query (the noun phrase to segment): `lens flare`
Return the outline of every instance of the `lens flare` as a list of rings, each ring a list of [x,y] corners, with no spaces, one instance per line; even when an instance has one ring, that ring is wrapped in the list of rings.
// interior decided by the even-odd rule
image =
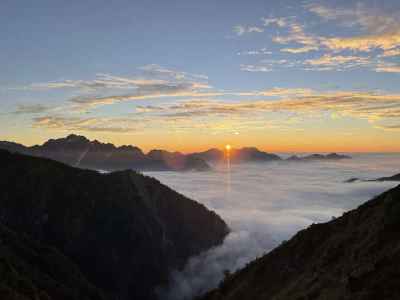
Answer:
[[[226,144],[225,146],[226,152],[226,174],[227,175],[226,182],[226,197],[227,199],[230,198],[231,186],[231,163],[230,161],[231,157],[230,149],[231,151],[231,146],[230,144]]]

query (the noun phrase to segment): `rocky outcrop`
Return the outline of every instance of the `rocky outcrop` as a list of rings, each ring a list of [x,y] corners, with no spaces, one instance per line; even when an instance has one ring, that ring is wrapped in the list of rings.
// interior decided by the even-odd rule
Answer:
[[[400,299],[400,241],[399,237],[400,227],[400,185],[380,195],[356,209],[345,214],[341,217],[324,224],[316,224],[298,233],[291,239],[264,256],[250,263],[243,269],[232,275],[228,275],[218,288],[200,299],[204,300],[265,300],[269,299],[280,300],[306,299],[325,300],[349,299],[354,300],[381,299],[390,300]]]
[[[25,234],[35,240],[53,247],[76,264],[82,273],[91,283],[113,299],[154,299],[153,288],[166,283],[170,270],[183,267],[188,258],[222,242],[228,231],[228,227],[220,217],[202,205],[179,194],[152,178],[130,171],[121,171],[102,175],[94,171],[74,168],[52,160],[27,156],[0,150],[0,222],[19,234]]]
[[[96,140],[92,141],[83,136],[72,134],[64,138],[56,139],[51,139],[39,146],[27,147],[20,144],[9,142],[0,142],[0,148],[14,152],[53,159],[70,165],[75,167],[108,171],[112,171],[130,169],[141,171],[181,171],[194,170],[205,171],[210,169],[207,163],[199,158],[195,158],[179,153],[172,153],[161,150],[155,150],[146,155],[140,148],[132,146],[123,146],[117,147],[109,143],[102,143]],[[162,151],[161,155],[152,155],[157,151]]]

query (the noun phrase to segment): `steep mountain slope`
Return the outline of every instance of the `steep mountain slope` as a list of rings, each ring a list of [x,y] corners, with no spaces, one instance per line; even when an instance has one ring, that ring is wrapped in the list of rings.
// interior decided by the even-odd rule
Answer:
[[[75,167],[91,169],[113,171],[118,170],[131,169],[145,171],[161,171],[170,170],[175,171],[198,170],[202,171],[211,169],[207,163],[202,159],[184,155],[180,153],[172,153],[165,151],[157,157],[151,154],[145,155],[140,148],[132,146],[123,146],[117,147],[109,143],[102,143],[96,140],[92,141],[83,136],[72,134],[64,138],[50,139],[42,145],[38,145],[31,147],[26,147],[23,145],[6,141],[0,142],[0,148],[14,152],[53,159]]]
[[[228,275],[218,289],[210,292],[201,299],[206,300],[254,300],[261,299],[288,300],[319,299],[328,300],[347,299],[351,300],[382,299],[400,299],[400,186],[384,193],[356,209],[345,214],[341,217],[324,224],[316,224],[298,233],[291,239],[264,256],[252,262],[248,266],[232,275]]]
[[[152,178],[141,175],[131,171],[122,171],[103,175],[93,171],[73,168],[51,160],[10,153],[0,149],[0,221],[18,233],[26,233],[34,239],[53,246],[76,263],[88,280],[117,299],[154,299],[153,287],[166,282],[170,269],[182,267],[189,257],[220,243],[228,232],[227,225],[218,216],[201,205],[175,192]]]
[[[19,300],[25,300],[29,299],[42,300],[54,299],[61,300],[76,300],[80,299],[95,300],[102,300],[106,299],[102,292],[87,281],[74,263],[55,249],[39,243],[24,235],[19,235],[0,223],[0,299],[6,300],[10,299]]]
[[[389,177],[382,177],[375,180],[377,181],[400,181],[400,173]]]

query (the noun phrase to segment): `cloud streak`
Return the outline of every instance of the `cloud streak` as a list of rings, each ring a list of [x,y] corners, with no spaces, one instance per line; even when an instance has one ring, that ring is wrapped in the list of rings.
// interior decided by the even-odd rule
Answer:
[[[249,26],[237,25],[233,27],[233,31],[236,35],[241,36],[248,33],[260,33],[264,32],[264,29],[260,27],[254,26]]]
[[[400,122],[400,94],[388,94],[373,92],[343,91],[321,92],[305,88],[290,89],[274,88],[267,90],[242,93],[248,97],[240,100],[233,101],[204,98],[195,98],[191,100],[184,100],[174,104],[146,105],[140,105],[136,106],[136,112],[125,118],[111,118],[95,117],[89,118],[73,116],[51,115],[34,118],[34,127],[42,127],[52,129],[115,132],[125,132],[137,130],[137,124],[151,124],[157,127],[163,124],[168,128],[195,128],[196,120],[200,120],[207,127],[213,126],[228,117],[235,122],[254,129],[261,124],[268,125],[268,114],[283,113],[288,117],[296,115],[308,118],[335,115],[367,120],[377,128],[386,122]],[[285,118],[281,117],[281,122],[285,127],[290,125]],[[246,120],[256,120],[257,125]],[[273,125],[279,126],[278,122]]]
[[[272,42],[282,46],[279,50],[280,54],[297,55],[303,55],[307,53],[318,51],[323,53],[319,58],[306,58],[291,60],[291,67],[308,70],[323,71],[341,71],[359,68],[365,68],[372,71],[398,73],[400,66],[383,59],[400,56],[400,18],[398,12],[386,12],[382,10],[372,9],[360,3],[352,7],[341,8],[312,3],[302,7],[314,16],[318,18],[319,22],[330,22],[340,27],[354,28],[358,29],[360,33],[354,33],[350,36],[346,35],[326,36],[310,33],[309,29],[314,27],[304,25],[295,17],[270,17],[261,19],[263,26],[268,27],[275,26],[281,30],[272,38]],[[272,63],[268,65],[260,63],[247,63],[239,68],[244,71],[257,72],[269,72],[275,70],[280,64]]]
[[[17,105],[17,107],[15,111],[14,110],[14,114],[39,114],[48,111],[50,108],[47,106],[40,104],[28,104],[30,105],[24,104],[19,104],[21,105]]]
[[[33,119],[33,127],[38,128],[42,128],[65,131],[82,132],[91,132],[114,133],[128,133],[135,132],[138,128],[139,123],[134,120],[127,118],[86,118],[74,116],[55,116],[47,115],[49,116],[37,117]]]

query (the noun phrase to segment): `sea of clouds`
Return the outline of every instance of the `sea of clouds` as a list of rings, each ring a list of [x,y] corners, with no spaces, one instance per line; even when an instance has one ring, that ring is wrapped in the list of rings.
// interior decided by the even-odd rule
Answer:
[[[231,229],[230,233],[221,245],[190,259],[183,271],[172,271],[171,276],[171,284],[166,288],[158,289],[161,300],[177,300],[190,299],[218,285],[225,270],[233,271],[244,266],[250,261],[266,253],[297,232],[313,223],[324,222],[340,215],[344,212],[355,208],[367,200],[389,188],[396,186],[395,182],[364,182],[344,183],[345,180],[353,177],[368,179],[392,175],[400,172],[400,154],[352,154],[353,158],[346,160],[318,162],[279,162],[233,165],[229,167],[225,165],[216,166],[213,172],[151,172],[147,173],[181,193],[203,204],[217,213],[225,220]]]

